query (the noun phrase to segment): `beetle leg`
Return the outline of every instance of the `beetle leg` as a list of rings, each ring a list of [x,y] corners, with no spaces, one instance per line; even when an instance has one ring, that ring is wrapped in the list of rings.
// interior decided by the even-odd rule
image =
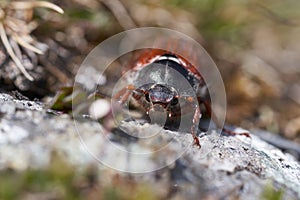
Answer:
[[[212,120],[216,123],[217,127],[221,128],[221,126],[217,120],[216,116],[215,115],[212,111],[210,102],[208,101],[200,100],[198,97],[199,104],[203,104],[206,110],[206,112]],[[248,132],[237,133],[228,129],[227,129],[223,127],[222,130],[224,132],[228,134],[229,135],[233,135],[231,136],[238,135],[243,135],[247,137],[251,137]]]
[[[203,103],[204,106],[206,110],[206,112],[209,116],[211,118],[215,118],[216,120],[216,116],[212,112],[211,106],[209,101],[207,101],[199,100],[199,104],[202,103]]]
[[[194,98],[190,96],[177,96],[177,98],[179,98],[183,99],[188,102],[194,104],[195,110],[195,112],[193,118],[193,124],[191,128],[191,133],[193,137],[194,141],[194,145],[195,145],[200,148],[201,148],[201,146],[199,140],[197,136],[197,132],[199,127],[200,117],[201,119],[201,113],[199,105],[195,105],[195,101],[194,103]],[[185,111],[187,111],[186,109]],[[182,112],[181,114],[183,114]]]
[[[150,108],[149,109],[149,105],[146,103],[148,102],[143,101],[142,96],[143,98],[143,95],[147,94],[147,91],[142,90],[138,89],[136,91],[135,89],[132,93],[132,96],[138,103],[140,105],[146,110],[146,113],[148,113]]]
[[[120,99],[119,101],[121,102],[119,103],[123,105],[126,102],[128,98],[131,95],[132,91],[136,88],[132,85],[128,85],[128,86],[123,88],[119,91],[113,96],[113,99]]]
[[[191,128],[191,132],[194,140],[194,145],[195,145],[200,148],[201,148],[201,146],[198,138],[196,134],[198,129],[199,122],[200,120],[201,114],[199,106],[197,106],[193,117],[193,124]]]
[[[127,87],[123,88],[119,91],[113,96],[113,99],[118,100],[121,105],[125,105],[124,104],[128,99],[131,94],[132,96],[138,103],[139,104],[145,109],[148,114],[149,110],[149,106],[145,104],[145,102],[141,100],[142,95],[146,94],[147,92],[143,90],[139,89],[134,89],[136,88],[132,85],[128,85]]]

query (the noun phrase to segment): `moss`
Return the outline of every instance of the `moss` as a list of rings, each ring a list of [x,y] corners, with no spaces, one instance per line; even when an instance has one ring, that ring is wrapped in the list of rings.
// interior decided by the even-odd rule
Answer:
[[[283,195],[283,190],[279,190],[275,189],[273,185],[270,183],[266,185],[261,197],[263,197],[260,199],[265,200],[281,200]]]
[[[105,188],[104,196],[103,194],[104,199],[111,200],[115,200],[122,199],[118,191],[116,190],[118,189],[112,188],[107,188],[106,190]]]
[[[95,199],[101,199],[114,200],[123,199],[127,200],[132,199],[146,200],[157,199],[152,188],[144,183],[137,183],[133,181],[127,176],[112,175],[111,179],[114,179],[114,176],[118,176],[118,180],[111,183],[106,183],[106,181],[102,180],[97,167],[88,167],[82,171],[75,170],[73,166],[66,162],[64,158],[59,153],[54,152],[49,166],[45,169],[29,169],[22,172],[18,172],[8,169],[0,171],[0,199],[10,200],[23,198],[26,195],[42,195],[56,199],[72,200]]]
[[[22,188],[24,180],[23,179],[22,175],[18,173],[16,173],[10,170],[0,171],[0,199],[11,200],[11,199],[15,199],[18,197],[19,193],[19,192]]]
[[[152,200],[157,199],[156,195],[154,195],[153,191],[151,191],[149,186],[147,185],[142,185],[137,188],[137,192],[134,198],[132,199],[135,200]]]

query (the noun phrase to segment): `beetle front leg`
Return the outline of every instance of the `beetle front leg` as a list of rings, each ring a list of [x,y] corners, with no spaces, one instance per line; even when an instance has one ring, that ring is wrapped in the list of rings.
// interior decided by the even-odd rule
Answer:
[[[195,145],[200,148],[201,148],[201,146],[198,138],[197,135],[198,128],[201,115],[200,109],[198,105],[197,104],[196,108],[193,118],[193,124],[191,128],[191,132],[194,140],[194,145]]]
[[[129,97],[132,93],[132,91],[136,88],[132,85],[128,85],[128,86],[123,88],[119,91],[113,96],[113,99],[119,99],[121,105],[122,105],[127,101]]]

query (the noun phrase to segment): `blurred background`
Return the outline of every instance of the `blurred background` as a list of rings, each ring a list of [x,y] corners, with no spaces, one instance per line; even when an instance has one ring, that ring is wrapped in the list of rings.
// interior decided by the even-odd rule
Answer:
[[[21,48],[21,58],[26,64],[27,71],[34,76],[34,82],[29,81],[21,72],[11,66],[16,64],[11,61],[0,46],[1,82],[1,89],[6,91],[17,90],[32,99],[38,98],[46,101],[47,97],[53,97],[58,88],[71,85],[77,70],[85,57],[97,44],[109,37],[124,30],[146,26],[165,27],[182,32],[192,37],[201,43],[217,64],[225,83],[228,101],[227,118],[227,123],[249,129],[254,128],[264,129],[300,143],[300,11],[300,1],[296,0],[267,0],[263,1],[247,0],[134,0],[55,0],[51,1],[59,6],[66,12],[62,15],[45,9],[30,9],[20,12],[16,10],[10,13],[8,8],[2,10],[12,17],[24,20],[24,28],[34,21],[37,26],[26,33],[35,39],[37,46],[47,48],[43,55],[29,54],[25,48]]]
[[[15,98],[42,101],[49,105],[55,99],[70,99],[51,106],[59,110],[71,109],[71,98],[67,98],[72,91],[73,81],[79,67],[89,52],[102,41],[122,31],[134,28],[150,26],[170,28],[186,34],[201,43],[216,63],[224,80],[228,103],[226,123],[248,129],[264,129],[281,138],[272,141],[283,146],[282,137],[300,143],[300,0],[292,0],[164,0],[48,0],[59,7],[51,7],[48,3],[37,4],[38,1],[26,1],[30,4],[15,4],[10,0],[0,0],[0,92],[10,92]],[[67,133],[61,135],[61,130],[68,129],[63,119],[70,119],[62,114],[62,124],[57,123],[59,135],[47,134],[24,136],[24,142],[5,145],[2,138],[0,162],[2,167],[3,157],[11,157],[12,161],[0,171],[0,199],[118,199],[155,199],[159,196],[166,198],[177,191],[180,187],[172,181],[178,179],[187,193],[193,192],[194,186],[199,193],[205,192],[211,195],[205,199],[212,199],[217,190],[224,197],[224,185],[211,185],[214,189],[206,191],[205,184],[211,184],[204,181],[195,185],[194,177],[183,180],[185,176],[177,172],[177,168],[185,168],[185,164],[177,163],[171,173],[160,171],[154,174],[156,178],[139,181],[129,174],[120,174],[107,168],[102,169],[102,165],[92,165],[77,171],[74,166],[67,162],[67,157],[74,158],[62,150],[54,149],[49,158],[45,157],[50,140],[50,146],[56,144],[71,148],[76,160],[79,156],[85,163],[88,158],[78,153],[80,149],[73,140],[78,141],[77,135]],[[1,134],[23,128],[16,125],[14,129],[9,128],[15,120],[15,115],[25,116],[34,119],[45,116],[39,113],[18,112],[14,107],[16,113],[8,120],[2,120],[2,111],[0,117],[2,125]],[[25,166],[26,162],[33,162],[27,154],[33,151],[35,157],[43,157],[42,161],[50,159],[46,169],[29,168],[22,172],[15,170]],[[279,199],[285,188],[281,190],[272,189],[266,189],[267,199]],[[238,193],[249,190],[239,186],[235,189]],[[292,146],[289,142],[281,149],[287,149]],[[29,76],[20,71],[20,67],[25,69]],[[295,145],[299,152],[296,159],[300,160],[299,146]],[[235,195],[231,187],[227,194]],[[15,55],[8,55],[9,47]],[[29,125],[34,128],[39,120]],[[64,9],[64,14],[60,14],[60,8]],[[16,59],[20,59],[21,65],[16,63]],[[260,130],[261,137],[266,135]],[[280,166],[284,163],[279,158]],[[55,112],[47,115],[55,116]],[[250,180],[246,178],[251,183],[257,179]],[[210,172],[204,176],[210,177]],[[261,187],[255,182],[255,187]],[[285,168],[292,168],[288,164]],[[191,176],[188,170],[186,175]],[[200,166],[200,171],[204,168]]]

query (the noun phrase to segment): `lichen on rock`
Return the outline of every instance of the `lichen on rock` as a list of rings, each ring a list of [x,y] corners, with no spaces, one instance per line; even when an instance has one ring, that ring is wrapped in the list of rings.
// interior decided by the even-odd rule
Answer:
[[[19,100],[7,94],[0,94],[0,167],[1,171],[8,169],[21,173],[29,169],[45,169],[51,165],[51,156],[53,152],[58,152],[65,162],[69,163],[75,171],[81,171],[92,166],[97,166],[98,179],[102,183],[98,187],[105,187],[105,180],[113,180],[117,173],[121,178],[128,177],[136,184],[148,183],[148,191],[154,191],[153,195],[161,199],[231,199],[235,198],[242,199],[260,199],[269,185],[276,191],[282,191],[282,199],[300,199],[300,166],[293,156],[285,153],[254,135],[249,138],[242,136],[232,136],[220,135],[214,131],[204,134],[200,137],[201,149],[193,146],[191,134],[165,130],[156,125],[146,123],[142,124],[134,122],[122,122],[123,127],[104,134],[100,132],[102,126],[97,121],[89,119],[77,120],[75,124],[72,118],[66,114],[58,115],[48,111],[46,106],[41,103],[27,100]],[[158,133],[147,139],[137,139],[136,135],[143,135],[144,137],[153,132]],[[123,173],[112,168],[119,168],[125,170],[138,173]],[[126,137],[127,131],[136,133]],[[158,169],[150,171],[140,173],[146,169]],[[138,153],[145,156],[134,156]]]

